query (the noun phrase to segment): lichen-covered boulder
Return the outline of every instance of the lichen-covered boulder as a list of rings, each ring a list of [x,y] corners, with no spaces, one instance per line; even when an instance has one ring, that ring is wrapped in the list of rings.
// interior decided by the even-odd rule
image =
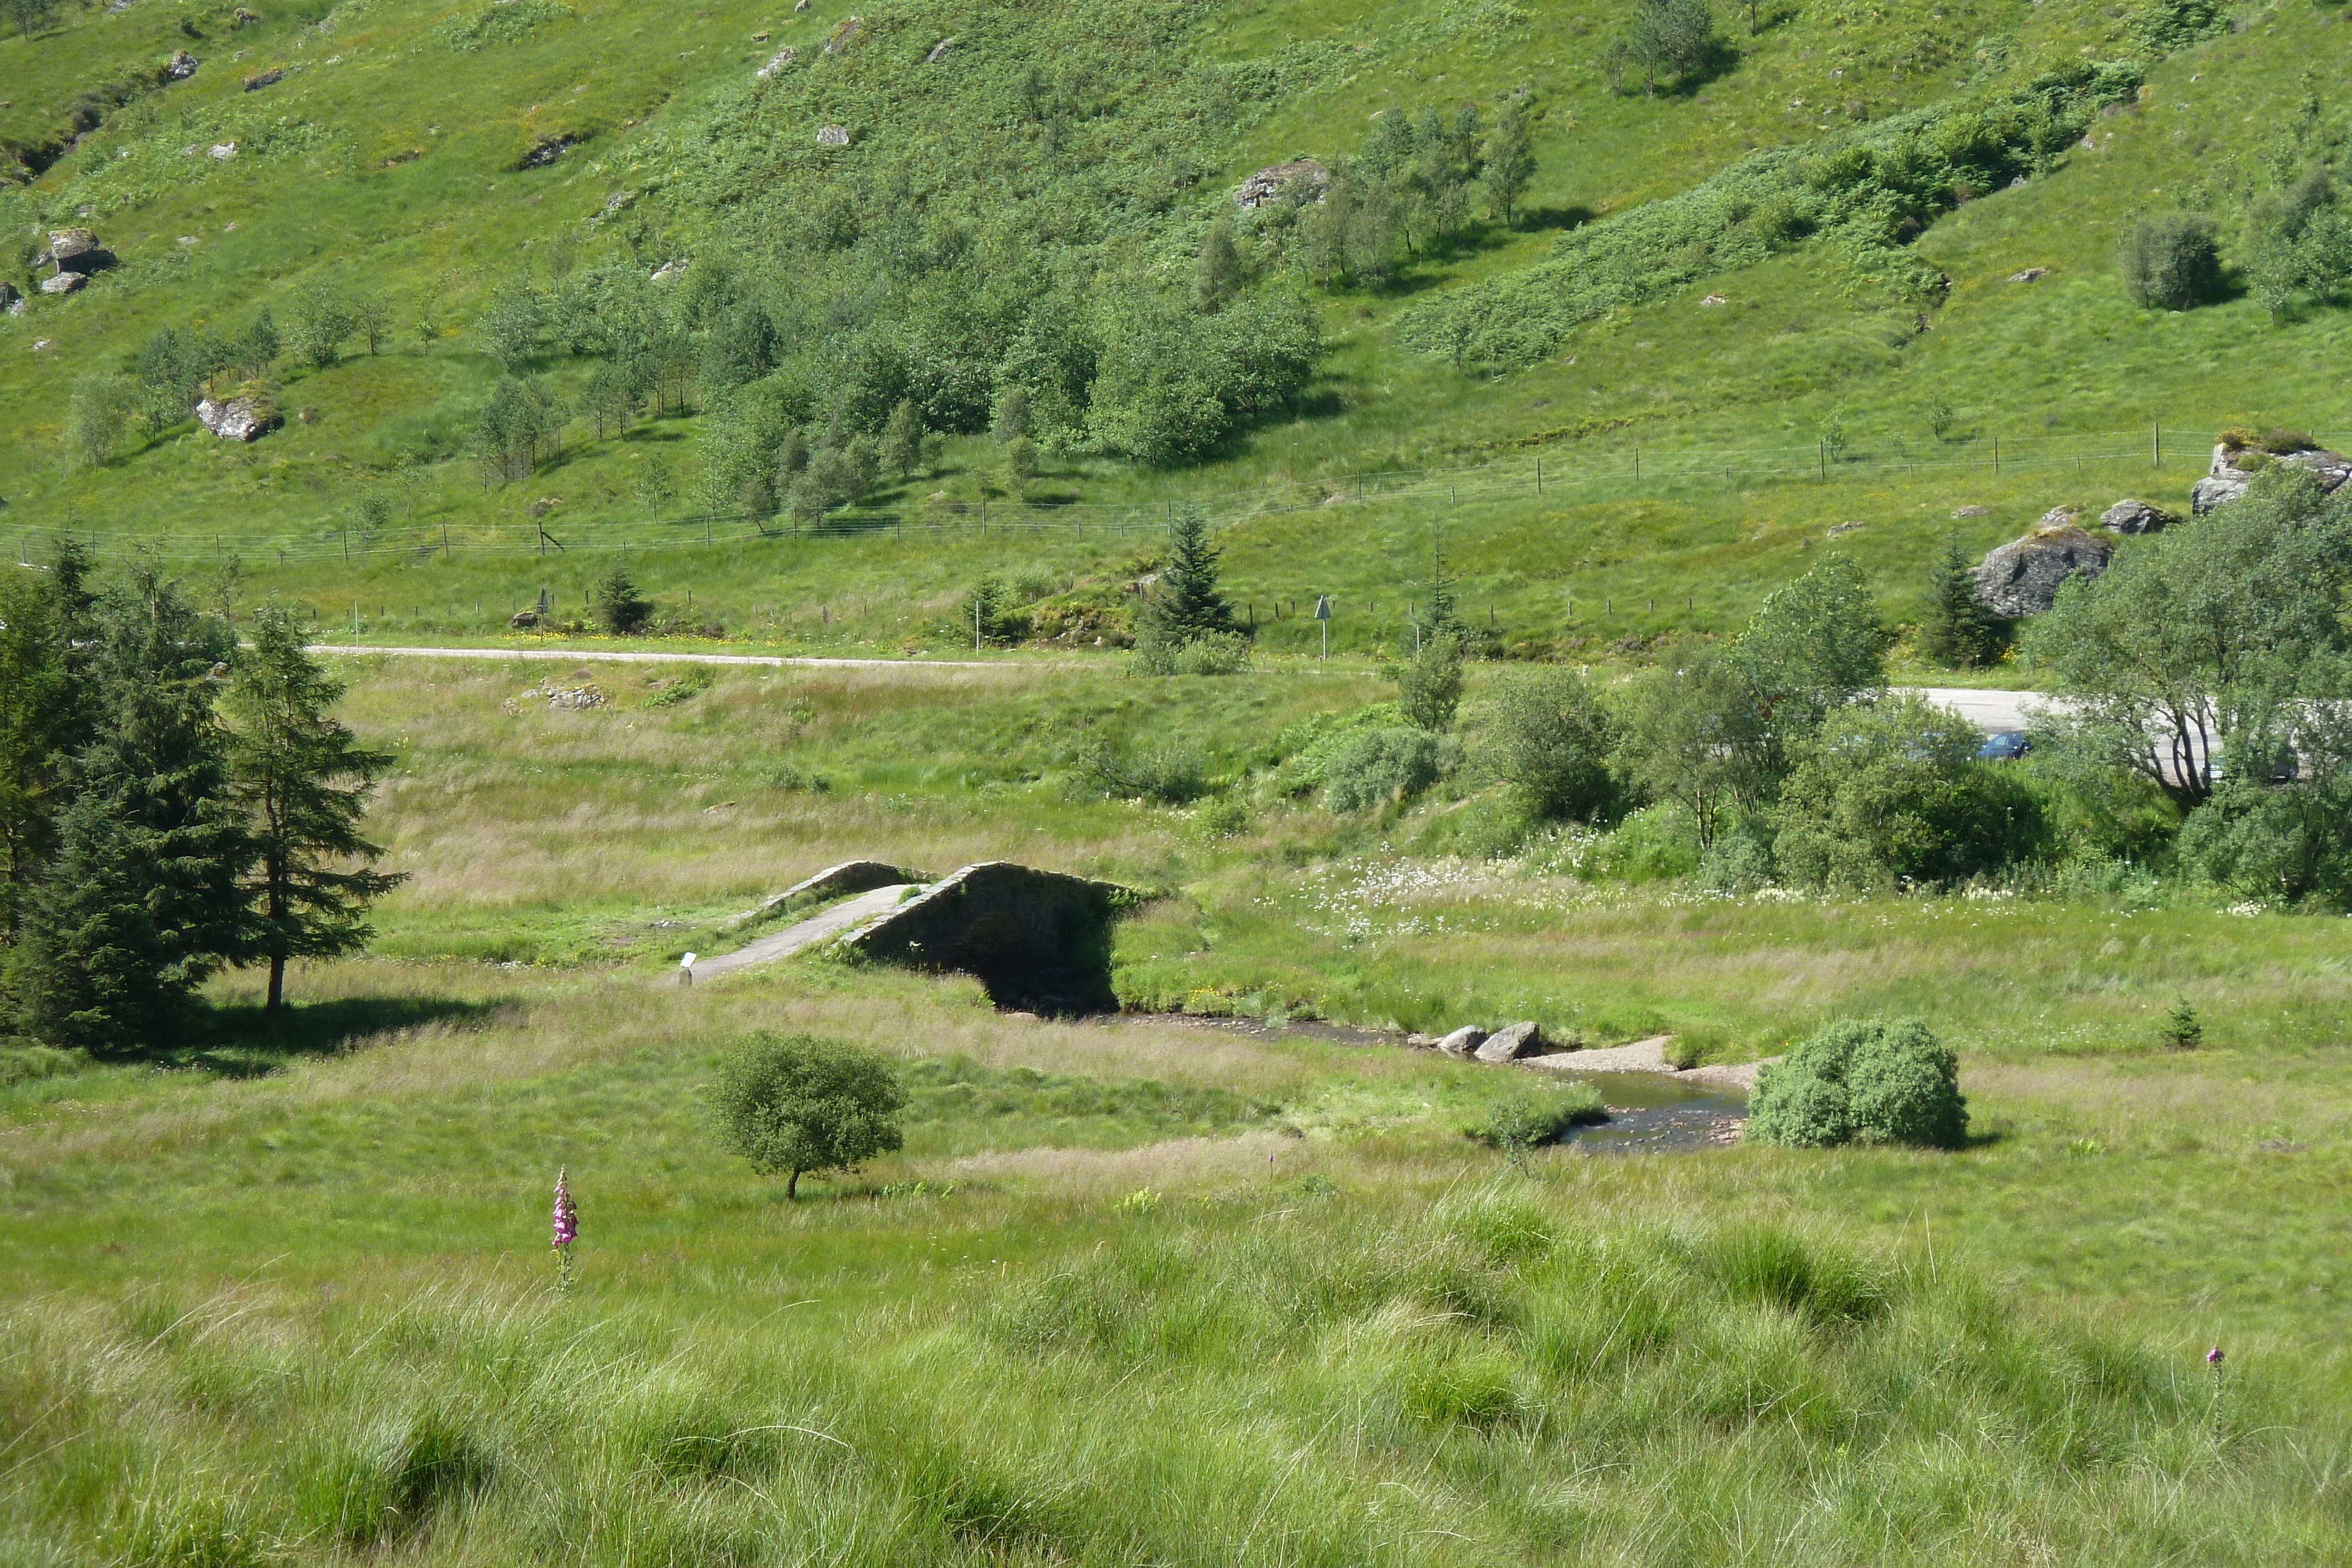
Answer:
[[[2111,547],[2071,523],[2043,528],[1990,552],[1975,571],[1979,596],[1995,614],[2011,619],[2048,612],[2060,586],[2076,573],[2094,579],[2105,572],[2111,556]]]
[[[2101,515],[2101,527],[2120,534],[2136,535],[2156,532],[2178,519],[2170,513],[2137,498],[2126,497],[2117,501]]]

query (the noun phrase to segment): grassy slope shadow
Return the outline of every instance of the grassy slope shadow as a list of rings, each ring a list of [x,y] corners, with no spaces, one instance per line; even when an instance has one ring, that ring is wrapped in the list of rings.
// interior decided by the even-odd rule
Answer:
[[[206,1008],[195,1019],[188,1043],[163,1057],[176,1066],[197,1068],[235,1078],[260,1076],[297,1060],[338,1055],[374,1038],[431,1024],[480,1021],[504,1005],[503,999],[474,1000],[439,997],[386,996],[349,998],[289,1007],[273,1016],[257,1003]]]

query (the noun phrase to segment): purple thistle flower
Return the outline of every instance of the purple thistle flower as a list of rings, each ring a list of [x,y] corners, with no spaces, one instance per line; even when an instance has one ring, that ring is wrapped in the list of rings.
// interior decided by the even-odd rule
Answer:
[[[2222,1364],[2225,1358],[2223,1351],[2218,1346],[2213,1346],[2207,1354],[2206,1360],[2209,1365],[2218,1367]]]
[[[568,1190],[567,1173],[560,1168],[558,1181],[555,1186],[552,1213],[552,1247],[560,1253],[575,1240],[578,1233],[576,1207]]]

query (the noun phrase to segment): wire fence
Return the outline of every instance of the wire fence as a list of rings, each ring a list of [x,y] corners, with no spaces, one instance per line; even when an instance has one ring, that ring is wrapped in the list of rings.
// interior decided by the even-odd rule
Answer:
[[[1270,480],[1257,486],[1150,503],[950,501],[895,507],[849,507],[806,519],[736,511],[635,519],[570,520],[549,516],[512,524],[427,523],[371,528],[336,521],[303,531],[236,534],[184,528],[147,534],[70,527],[67,531],[102,556],[144,552],[166,561],[240,561],[247,565],[408,563],[479,556],[561,558],[611,553],[731,549],[775,541],[1040,535],[1110,538],[1159,532],[1180,504],[1199,507],[1213,527],[1366,502],[1453,508],[1505,502],[1674,497],[1807,480],[1823,486],[1908,478],[2003,477],[2055,472],[2122,480],[2136,472],[2156,481],[2206,471],[2209,448],[2151,425],[2141,430],[2038,440],[2000,436],[1835,448],[1825,439],[1809,446],[1658,448],[1630,441],[1604,453],[1567,457],[1538,452],[1492,458],[1475,465]],[[26,531],[20,539],[21,559],[32,559],[41,536]],[[2346,436],[2324,433],[2314,438],[2333,445]]]

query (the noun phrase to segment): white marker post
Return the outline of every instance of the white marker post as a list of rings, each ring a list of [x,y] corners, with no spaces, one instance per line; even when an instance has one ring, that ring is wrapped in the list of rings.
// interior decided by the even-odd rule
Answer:
[[[1321,656],[1322,662],[1328,663],[1328,623],[1332,620],[1330,600],[1328,595],[1318,596],[1313,617],[1321,623],[1322,650]]]
[[[696,953],[689,951],[685,954],[681,962],[682,984],[689,988],[693,985],[693,967],[698,957]]]

